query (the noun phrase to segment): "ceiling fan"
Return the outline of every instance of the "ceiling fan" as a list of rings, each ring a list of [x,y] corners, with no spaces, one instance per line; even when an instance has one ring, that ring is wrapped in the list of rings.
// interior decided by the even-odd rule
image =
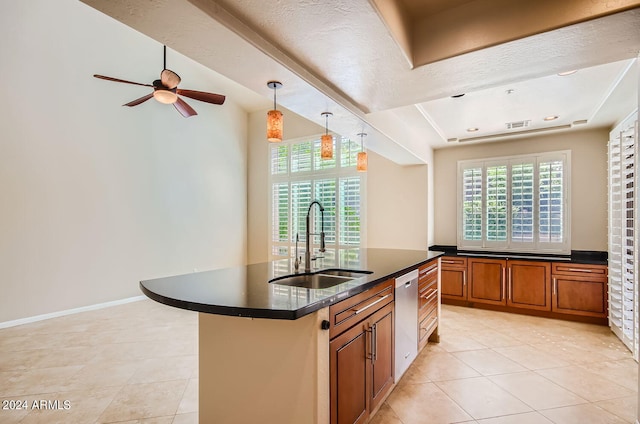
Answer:
[[[195,110],[183,100],[178,95],[213,104],[222,105],[225,100],[225,96],[218,94],[192,90],[181,89],[177,88],[182,79],[174,72],[166,68],[166,46],[164,46],[164,68],[161,73],[160,79],[154,80],[152,84],[146,84],[129,81],[97,74],[93,74],[94,77],[105,80],[149,87],[153,88],[153,92],[123,105],[131,107],[136,106],[152,98],[152,97],[161,103],[168,104],[173,104],[176,109],[185,118],[198,114]]]

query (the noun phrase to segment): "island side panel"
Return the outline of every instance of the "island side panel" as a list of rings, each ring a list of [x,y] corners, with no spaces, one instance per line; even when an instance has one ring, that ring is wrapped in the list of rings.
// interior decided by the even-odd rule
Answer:
[[[329,319],[328,307],[296,320],[280,320],[233,317],[202,313],[199,314],[199,420],[201,424],[219,423],[252,424],[261,422],[274,423],[329,424],[329,332],[320,329],[321,321]]]

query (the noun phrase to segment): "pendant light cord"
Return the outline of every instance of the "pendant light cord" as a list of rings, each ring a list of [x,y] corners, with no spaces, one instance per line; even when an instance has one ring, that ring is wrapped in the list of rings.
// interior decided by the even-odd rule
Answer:
[[[162,69],[167,69],[166,66],[166,45],[164,45],[163,48],[163,59],[164,57],[163,64],[164,68]]]

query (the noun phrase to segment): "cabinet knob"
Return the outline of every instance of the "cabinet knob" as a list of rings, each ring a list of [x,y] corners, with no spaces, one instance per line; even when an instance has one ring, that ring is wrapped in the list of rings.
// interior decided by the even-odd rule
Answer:
[[[321,329],[324,330],[329,330],[330,326],[330,322],[327,320],[323,320],[321,323]]]

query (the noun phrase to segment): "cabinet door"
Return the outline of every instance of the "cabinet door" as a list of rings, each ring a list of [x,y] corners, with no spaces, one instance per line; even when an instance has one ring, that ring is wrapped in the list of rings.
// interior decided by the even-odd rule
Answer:
[[[330,394],[331,424],[345,424],[364,423],[368,419],[370,398],[367,388],[368,379],[367,375],[369,371],[368,348],[369,337],[367,337],[368,322],[365,321],[344,332],[330,342]]]
[[[549,311],[551,310],[551,264],[547,262],[509,260],[507,263],[507,305],[513,307]]]
[[[371,339],[371,380],[372,384],[371,391],[371,401],[370,410],[374,411],[392,387],[394,378],[394,360],[393,339],[394,335],[393,312],[394,304],[390,304],[377,312],[369,318],[371,329],[370,335]]]
[[[469,258],[468,263],[469,285],[468,300],[481,303],[500,305],[506,305],[505,286],[506,261],[502,260],[479,258]]]
[[[466,268],[461,268],[453,267],[451,268],[443,266],[441,272],[441,297],[444,299],[452,299],[467,300]]]
[[[553,275],[553,311],[568,314],[606,318],[607,316],[607,278],[588,278],[580,276],[558,275]]]

